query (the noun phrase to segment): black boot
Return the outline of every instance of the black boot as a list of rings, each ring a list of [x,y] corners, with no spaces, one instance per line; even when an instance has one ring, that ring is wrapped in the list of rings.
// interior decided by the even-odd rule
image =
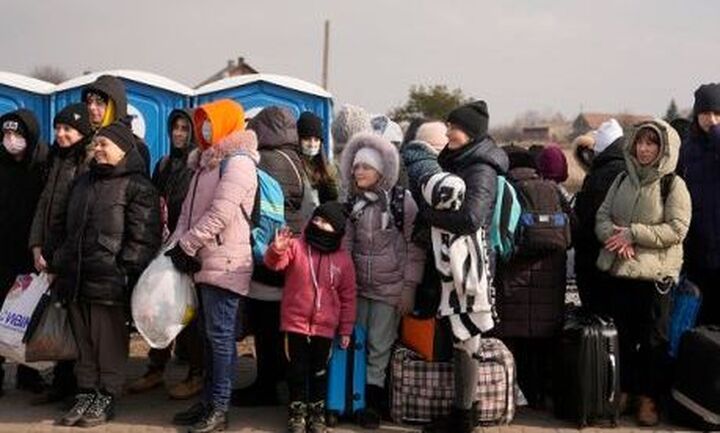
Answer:
[[[114,396],[106,392],[99,392],[96,395],[94,400],[91,405],[83,415],[77,424],[78,426],[88,428],[105,424],[114,417]]]
[[[380,402],[384,393],[384,389],[375,385],[368,385],[366,389],[366,407],[364,410],[357,412],[357,421],[360,426],[366,429],[378,429],[380,425]]]
[[[18,365],[16,376],[16,389],[28,391],[35,394],[39,394],[45,391],[46,385],[38,371],[24,365]]]
[[[178,425],[186,426],[190,426],[195,424],[205,417],[209,409],[201,402],[197,402],[189,408],[181,412],[176,413],[173,418],[173,424]]]
[[[68,426],[73,426],[78,423],[85,413],[91,406],[97,394],[92,390],[80,390],[76,397],[72,407],[58,422],[59,425]]]
[[[311,403],[308,407],[307,429],[307,433],[327,433],[327,427],[325,417],[325,402],[322,400],[314,403]]]
[[[287,433],[306,433],[307,405],[303,402],[299,401],[295,401],[290,403],[288,411],[287,429]]]
[[[227,412],[218,408],[212,408],[204,417],[189,429],[189,433],[212,433],[226,430],[228,427],[228,423]]]
[[[475,419],[474,410],[470,410],[453,408],[452,412],[449,416],[438,419],[423,427],[422,433],[472,433],[475,425]]]

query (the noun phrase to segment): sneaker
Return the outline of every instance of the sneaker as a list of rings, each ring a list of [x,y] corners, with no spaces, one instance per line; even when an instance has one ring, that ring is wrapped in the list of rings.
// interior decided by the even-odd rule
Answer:
[[[114,397],[108,393],[99,392],[90,406],[86,411],[76,425],[86,428],[93,427],[105,424],[114,417]]]
[[[319,402],[308,404],[307,429],[307,433],[327,433],[327,426],[325,416],[325,401],[317,401]]]
[[[306,433],[306,428],[307,406],[306,404],[300,401],[295,401],[290,403],[288,410],[287,433]]]
[[[169,388],[168,391],[170,398],[178,400],[184,400],[189,399],[197,395],[203,390],[204,380],[201,375],[192,375],[185,380]]]
[[[226,430],[228,427],[228,423],[227,412],[218,408],[214,408],[189,429],[189,433],[212,433]]]
[[[173,418],[173,424],[178,425],[188,426],[193,425],[200,421],[207,413],[207,407],[201,402],[196,403],[186,410],[181,412],[176,413]]]
[[[131,383],[128,387],[128,392],[133,393],[139,393],[147,391],[157,387],[163,384],[164,376],[164,371],[155,369],[149,369],[143,376]]]
[[[659,417],[655,403],[652,398],[645,396],[638,396],[638,408],[636,416],[637,425],[646,427],[655,426],[659,423]]]
[[[79,422],[82,417],[92,404],[96,396],[95,392],[81,392],[75,396],[75,401],[72,407],[58,422],[59,425],[68,426],[73,426]]]

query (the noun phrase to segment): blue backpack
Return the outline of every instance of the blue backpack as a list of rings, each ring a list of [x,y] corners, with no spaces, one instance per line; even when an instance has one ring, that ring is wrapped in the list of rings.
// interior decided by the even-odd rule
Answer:
[[[251,228],[250,239],[255,263],[263,263],[266,250],[273,239],[277,231],[285,225],[284,208],[284,194],[280,184],[269,174],[256,166],[258,187],[256,191],[252,215],[248,215],[245,209],[241,206],[242,213]],[[229,159],[236,156],[247,156],[254,162],[256,161],[245,152],[241,151],[228,156],[221,161],[220,168],[220,177],[224,173]]]
[[[679,281],[672,289],[672,308],[668,325],[669,355],[673,358],[677,357],[680,342],[684,333],[694,327],[702,302],[702,298],[701,293],[698,287],[682,274]]]
[[[497,178],[497,189],[495,205],[492,221],[489,234],[491,246],[501,260],[507,260],[512,256],[515,246],[515,236],[518,226],[522,210],[515,187],[503,176],[499,175]]]

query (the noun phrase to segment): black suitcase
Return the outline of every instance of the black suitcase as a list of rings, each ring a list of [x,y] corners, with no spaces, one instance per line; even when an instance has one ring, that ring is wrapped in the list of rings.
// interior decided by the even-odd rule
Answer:
[[[560,337],[554,385],[554,408],[556,417],[577,422],[580,428],[593,424],[601,420],[608,420],[614,426],[618,424],[620,391],[619,368],[619,348],[617,331],[612,321],[579,311],[568,315]]]
[[[686,332],[682,338],[679,349],[672,394],[671,415],[679,423],[698,429],[706,431],[715,431],[720,430],[720,326],[702,326]]]

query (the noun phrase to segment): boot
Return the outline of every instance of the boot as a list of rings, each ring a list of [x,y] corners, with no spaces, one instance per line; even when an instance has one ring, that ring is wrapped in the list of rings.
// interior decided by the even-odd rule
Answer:
[[[96,395],[92,403],[82,416],[77,425],[86,428],[93,427],[105,424],[114,417],[114,396],[106,392],[99,392]]]
[[[308,406],[308,418],[307,433],[327,433],[327,427],[325,417],[325,402],[322,400],[317,402],[313,403]]]
[[[636,416],[637,424],[644,427],[656,426],[659,422],[659,417],[655,403],[653,399],[647,396],[638,396],[638,408]]]
[[[154,368],[150,368],[144,375],[131,383],[128,388],[128,393],[139,393],[147,391],[157,387],[163,384],[164,376],[164,371],[160,369]]]
[[[227,412],[221,409],[214,407],[199,421],[192,426],[189,430],[189,433],[210,433],[224,431],[228,429],[228,421]]]
[[[202,391],[204,383],[202,375],[193,374],[187,377],[187,379],[169,388],[168,393],[171,399],[182,400],[189,399],[197,395]]]
[[[58,422],[59,425],[68,426],[73,426],[78,423],[85,413],[91,406],[96,396],[95,392],[91,390],[81,390],[75,397],[75,401],[72,407]]]
[[[358,412],[356,416],[357,418],[357,423],[362,427],[366,429],[379,429],[380,423],[380,415],[379,404],[385,389],[375,385],[368,385],[366,389],[366,405],[365,409]]]
[[[45,391],[46,385],[44,381],[37,370],[32,369],[24,365],[18,365],[16,376],[16,389],[28,391],[34,394],[40,394]]]
[[[452,412],[449,416],[441,418],[423,427],[423,433],[472,433],[474,430],[476,417],[474,409],[463,409],[453,408]]]
[[[173,424],[177,425],[188,426],[194,425],[198,422],[205,416],[208,411],[206,407],[202,402],[198,402],[193,405],[189,408],[184,411],[176,413],[173,418]]]
[[[287,429],[287,433],[306,433],[307,405],[303,402],[295,401],[290,403],[288,412]]]

